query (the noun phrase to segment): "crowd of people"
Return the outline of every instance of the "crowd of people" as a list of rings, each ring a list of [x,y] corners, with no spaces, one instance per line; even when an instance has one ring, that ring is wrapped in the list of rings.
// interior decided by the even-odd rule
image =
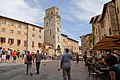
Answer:
[[[107,72],[108,71],[107,75],[108,73],[108,80],[120,80],[120,55],[116,53],[112,52],[107,52],[106,54],[102,54],[100,58],[97,58],[94,56],[88,58],[86,54],[83,56],[85,64],[85,66],[89,66],[87,67],[91,66],[95,68],[100,70],[101,69],[106,67],[107,68],[108,68]]]
[[[18,50],[13,50],[9,48],[7,49],[0,47],[0,63],[13,63],[11,62],[16,63],[16,60],[22,58],[22,59],[26,58],[27,51],[23,50],[22,51]],[[55,58],[54,54],[53,56],[50,56],[46,53],[42,53],[43,57],[44,60],[49,59],[50,59],[54,60]],[[35,52],[30,52],[30,53],[32,56],[32,61],[34,64],[35,58]]]
[[[21,57],[24,58],[25,52],[25,51],[20,52],[20,50],[12,50],[8,48],[9,49],[7,49],[0,47],[0,62],[3,63],[10,63],[12,61],[14,63],[16,63],[16,59]]]

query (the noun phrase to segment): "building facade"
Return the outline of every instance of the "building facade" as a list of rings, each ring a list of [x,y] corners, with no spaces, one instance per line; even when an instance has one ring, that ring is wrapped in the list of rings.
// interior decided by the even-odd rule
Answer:
[[[113,1],[115,5],[116,15],[118,24],[118,28],[119,34],[120,36],[120,0],[111,0]]]
[[[36,50],[42,49],[41,46],[44,42],[44,29],[42,27],[38,26],[28,23],[21,21],[6,17],[2,16],[0,16],[0,46],[7,49],[8,48],[12,49],[13,50],[28,50],[34,52],[36,52]],[[33,32],[33,28],[35,29]]]
[[[29,24],[28,27],[28,36],[27,40],[28,38],[27,42],[28,40],[28,45],[27,50],[35,52],[38,50],[42,51],[43,52],[44,52],[43,48],[44,40],[44,29],[39,26],[33,25],[34,24]]]
[[[92,34],[90,33],[91,34],[87,34],[80,37],[81,39],[81,50],[83,51],[81,51],[83,55],[84,55],[86,52],[88,56],[89,56],[93,55],[90,53],[90,51],[92,47],[92,40],[91,42],[92,38]]]
[[[65,34],[61,34],[61,38],[62,40],[61,39],[62,43],[61,47],[62,45],[61,52],[64,53],[65,49],[68,48],[73,55],[78,54],[79,54],[79,42],[70,38],[66,35]]]
[[[111,1],[105,4],[104,5],[102,14],[92,17],[90,23],[92,23],[92,27],[93,31],[92,30],[94,37],[93,36],[94,43],[95,44],[105,37],[106,36],[115,36],[119,35],[119,28],[117,20],[116,11],[114,2]]]

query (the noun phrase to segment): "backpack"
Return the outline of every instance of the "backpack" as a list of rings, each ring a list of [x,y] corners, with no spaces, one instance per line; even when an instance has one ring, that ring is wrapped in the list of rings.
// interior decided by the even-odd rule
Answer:
[[[27,56],[27,61],[32,61],[32,56]]]

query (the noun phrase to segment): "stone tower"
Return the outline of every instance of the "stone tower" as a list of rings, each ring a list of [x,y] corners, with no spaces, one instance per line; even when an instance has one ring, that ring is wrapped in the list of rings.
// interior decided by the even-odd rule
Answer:
[[[59,14],[59,9],[56,7],[54,6],[45,10],[44,25],[44,34],[45,38],[44,36],[45,43],[52,45],[56,53],[58,53],[61,49],[61,18]]]

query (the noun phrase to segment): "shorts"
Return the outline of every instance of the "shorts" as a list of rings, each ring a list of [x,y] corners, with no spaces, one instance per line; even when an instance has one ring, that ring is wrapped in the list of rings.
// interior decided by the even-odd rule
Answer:
[[[16,60],[16,56],[13,56],[13,60]]]
[[[6,60],[10,60],[10,55],[6,55]]]

